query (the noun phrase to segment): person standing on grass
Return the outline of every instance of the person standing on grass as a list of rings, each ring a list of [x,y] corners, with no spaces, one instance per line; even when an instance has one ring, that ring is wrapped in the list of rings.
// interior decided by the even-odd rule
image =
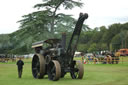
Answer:
[[[17,64],[18,70],[18,77],[21,78],[22,74],[23,67],[24,63],[20,57],[19,59],[16,64]]]
[[[84,59],[84,55],[85,54],[81,53],[82,63],[84,63],[85,57]]]

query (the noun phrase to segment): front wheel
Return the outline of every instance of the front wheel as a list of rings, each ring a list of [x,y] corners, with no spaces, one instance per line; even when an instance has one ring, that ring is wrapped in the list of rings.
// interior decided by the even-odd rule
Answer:
[[[83,65],[81,61],[76,61],[76,62],[73,69],[70,73],[70,74],[73,80],[74,79],[82,79],[84,74],[84,69]]]

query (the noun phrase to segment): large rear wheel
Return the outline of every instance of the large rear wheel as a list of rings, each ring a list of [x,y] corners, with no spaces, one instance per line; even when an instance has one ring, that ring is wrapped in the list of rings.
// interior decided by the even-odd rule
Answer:
[[[49,63],[48,68],[48,78],[51,80],[55,81],[59,80],[59,79],[61,76],[61,70],[60,63],[58,61],[54,60],[53,60]]]
[[[36,78],[40,79],[44,77],[45,71],[45,63],[44,56],[43,56],[40,54],[36,54],[33,56],[32,63],[32,73],[34,78]]]
[[[84,69],[83,65],[81,61],[76,61],[76,62],[72,71],[70,72],[72,79],[82,79],[84,74]]]

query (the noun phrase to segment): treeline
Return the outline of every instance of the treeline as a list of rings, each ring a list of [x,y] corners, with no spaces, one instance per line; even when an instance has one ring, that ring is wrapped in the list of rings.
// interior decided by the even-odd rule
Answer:
[[[105,51],[103,50],[114,51],[114,52],[117,51],[119,49],[124,48],[128,48],[128,23],[123,24],[117,23],[118,24],[113,24],[111,25],[107,28],[104,26],[98,28],[87,30],[89,31],[84,32],[81,34],[81,38],[78,48],[79,51],[88,52]]]
[[[112,51],[116,51],[121,48],[128,48],[128,23],[123,24],[119,24],[113,24],[111,25],[107,28],[104,26],[97,28],[93,29],[89,29],[85,31],[82,31],[79,42],[77,51],[88,52],[93,52],[107,50]],[[52,37],[53,38],[61,38],[61,33],[55,34],[48,33],[44,32],[41,32],[36,29],[21,29],[13,33],[9,34],[1,34],[0,37],[0,54],[23,54],[32,53],[33,51],[33,49],[31,47],[32,43],[38,41],[47,39]],[[68,42],[71,36],[72,32],[67,32],[67,42]]]

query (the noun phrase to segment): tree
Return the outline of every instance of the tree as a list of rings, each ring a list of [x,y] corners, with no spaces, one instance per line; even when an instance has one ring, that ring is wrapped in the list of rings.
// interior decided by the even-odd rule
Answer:
[[[92,52],[97,51],[97,47],[96,43],[95,43],[91,44],[91,45],[88,50],[88,52]]]
[[[93,32],[89,30],[90,31],[82,32],[81,34],[79,42],[83,44],[86,44],[90,42],[92,38],[93,34]]]
[[[49,31],[48,27],[48,23],[50,18],[48,15],[50,14],[50,11],[47,10],[43,11],[39,11],[31,13],[27,15],[21,16],[25,19],[23,19],[17,22],[20,22],[21,24],[20,28],[29,30],[36,29],[36,32],[40,31],[41,32],[45,32],[43,31],[48,32]]]
[[[102,36],[101,32],[99,31],[93,31],[93,35],[91,41],[91,42],[96,43],[97,43],[101,40]]]
[[[111,43],[112,47],[111,50],[114,51],[120,49],[121,43],[121,39],[120,34],[117,34],[117,35],[113,37]]]
[[[105,33],[102,38],[102,40],[105,44],[106,42],[109,49],[110,45],[109,47],[110,44],[112,39],[116,34],[120,33],[121,29],[121,24],[113,24],[109,26],[109,28]]]
[[[128,37],[128,30],[124,30],[119,33],[119,34],[121,46],[121,48],[127,48],[128,46],[127,47]]]
[[[83,5],[83,3],[81,3],[81,0],[76,0],[78,1],[72,0],[42,0],[43,2],[44,3],[37,4],[33,7],[36,8],[41,11],[39,11],[23,16],[24,19],[20,21],[21,23],[21,27],[25,27],[26,29],[26,26],[30,28],[37,28],[41,29],[41,28],[46,30],[53,34],[55,33],[57,27],[56,26],[59,25],[58,27],[62,27],[63,29],[63,24],[61,24],[61,26],[57,23],[60,23],[60,21],[64,21],[64,20],[66,21],[65,18],[66,20],[68,16],[69,19],[73,19],[68,15],[66,15],[61,13],[57,13],[57,12],[62,6],[65,9],[71,9],[75,7],[82,7]],[[67,23],[70,23],[68,22],[70,21],[66,22]],[[42,11],[41,9],[42,7]]]
[[[78,51],[87,53],[87,51],[89,47],[87,44],[78,44],[78,48],[77,49]]]
[[[1,34],[0,37],[0,54],[8,53],[7,52],[7,50],[11,48],[12,47],[12,43],[10,41],[10,36],[7,34]]]

